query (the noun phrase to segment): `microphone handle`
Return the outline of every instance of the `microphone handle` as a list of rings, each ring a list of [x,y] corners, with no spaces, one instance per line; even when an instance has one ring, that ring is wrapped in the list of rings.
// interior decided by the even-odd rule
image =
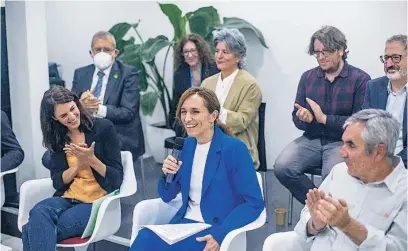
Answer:
[[[174,178],[174,175],[176,174],[170,174],[170,173],[166,175],[166,178],[165,189],[168,189],[169,185],[171,184]],[[181,150],[180,150],[173,148],[172,153],[171,155],[177,160],[177,164],[179,160],[179,157]]]

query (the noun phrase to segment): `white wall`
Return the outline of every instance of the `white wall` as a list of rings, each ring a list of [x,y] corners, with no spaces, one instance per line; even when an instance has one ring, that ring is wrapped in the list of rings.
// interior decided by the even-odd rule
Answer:
[[[205,6],[212,5],[218,9],[220,15],[229,17],[233,16],[245,19],[260,29],[264,35],[269,49],[262,48],[250,33],[248,38],[249,50],[248,70],[254,74],[260,83],[263,94],[263,100],[267,102],[266,117],[266,134],[269,169],[273,164],[275,159],[286,144],[301,134],[294,126],[291,120],[291,114],[297,86],[300,77],[303,72],[317,65],[314,58],[305,53],[311,35],[324,24],[336,26],[345,33],[350,51],[348,62],[366,71],[374,78],[384,74],[378,57],[383,52],[385,40],[394,34],[407,32],[407,5],[406,1],[392,2],[367,1],[363,2],[229,2],[222,1],[216,2],[193,1],[195,2],[176,2],[184,13]],[[63,66],[63,77],[70,87],[74,69],[92,62],[88,53],[91,36],[98,30],[106,30],[116,23],[124,21],[131,23],[141,19],[140,32],[144,38],[152,37],[162,34],[172,38],[173,29],[166,16],[162,14],[156,2],[46,2],[46,8],[49,60],[57,62]],[[159,109],[149,121],[159,120]],[[170,84],[171,60],[166,75]],[[160,65],[162,57],[158,57]]]
[[[48,78],[46,32],[45,6],[43,2],[39,2],[7,1],[5,4],[6,12],[8,60],[10,87],[10,94],[13,125],[13,129],[20,144],[25,153],[25,157],[23,162],[19,167],[17,174],[17,187],[19,188],[24,181],[36,178],[41,178],[49,176],[49,172],[42,167],[41,158],[46,149],[42,145],[42,136],[40,124],[40,105],[43,94],[48,88]]]

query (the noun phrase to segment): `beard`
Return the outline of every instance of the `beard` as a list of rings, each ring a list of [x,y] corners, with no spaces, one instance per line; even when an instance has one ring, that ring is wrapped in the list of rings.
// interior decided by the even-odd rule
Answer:
[[[389,79],[394,81],[399,80],[407,76],[407,69],[402,67],[396,66],[391,66],[393,67],[389,67],[386,71],[386,75]],[[393,73],[389,73],[388,71],[392,69],[393,70],[398,70],[397,72]]]
[[[337,72],[340,67],[341,63],[341,60],[339,60],[334,66],[329,68],[325,70],[322,70],[326,73],[333,73]]]

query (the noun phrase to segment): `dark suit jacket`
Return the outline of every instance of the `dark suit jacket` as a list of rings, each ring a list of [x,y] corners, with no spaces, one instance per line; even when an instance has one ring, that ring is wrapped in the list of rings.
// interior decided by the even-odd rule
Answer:
[[[1,173],[15,168],[19,166],[22,162],[24,158],[24,152],[18,142],[13,132],[8,118],[5,112],[1,111]]]
[[[175,123],[176,121],[175,116],[176,118],[176,111],[179,100],[181,96],[187,89],[191,88],[191,78],[190,69],[189,65],[184,63],[174,74],[173,83],[173,104],[171,108],[169,119],[170,121],[170,125],[173,125],[173,128],[176,132],[176,136],[182,136],[183,132],[183,127],[179,123]],[[208,64],[202,64],[201,75],[201,83],[207,78],[219,72],[219,71],[215,63]]]
[[[212,225],[210,233],[220,245],[227,234],[233,230],[244,226],[253,221],[260,215],[264,208],[264,202],[259,184],[250,154],[245,144],[239,139],[224,134],[220,128],[216,126],[205,164],[202,186],[201,201],[200,206],[204,222]],[[197,142],[196,138],[188,137],[185,142],[179,159],[183,162],[174,180],[166,190],[165,187],[165,178],[160,179],[159,184],[159,192],[161,197],[164,202],[168,202],[175,198],[181,191],[183,204],[170,223],[177,223],[183,218],[187,210],[190,187],[192,169]]]
[[[144,139],[139,113],[140,99],[138,74],[136,68],[122,63],[116,60],[112,66],[105,93],[103,103],[107,108],[106,118],[113,122],[117,131],[121,145],[121,151],[131,151],[134,161],[145,152]],[[93,76],[96,67],[92,64],[75,70],[72,89],[73,92],[80,96],[84,92],[91,88]]]
[[[106,165],[106,172],[105,177],[101,176],[98,172],[92,169],[94,177],[100,186],[108,193],[120,188],[123,180],[123,169],[121,161],[121,153],[120,153],[118,136],[114,126],[111,121],[105,119],[95,118],[92,130],[85,132],[85,140],[88,147],[95,141],[95,148],[94,153],[97,158]],[[46,168],[50,170],[53,186],[56,190],[53,196],[61,196],[68,189],[72,182],[68,184],[64,184],[62,177],[63,172],[69,168],[67,161],[65,152],[61,148],[61,151],[50,153],[45,153],[43,157],[43,163]]]
[[[387,101],[388,97],[388,92],[387,88],[389,80],[386,76],[378,78],[369,81],[367,87],[365,95],[365,100],[362,108],[365,109],[369,109],[369,108],[386,110]],[[405,101],[405,105],[403,119],[403,150],[398,154],[402,159],[404,163],[405,167],[407,167],[407,101]]]

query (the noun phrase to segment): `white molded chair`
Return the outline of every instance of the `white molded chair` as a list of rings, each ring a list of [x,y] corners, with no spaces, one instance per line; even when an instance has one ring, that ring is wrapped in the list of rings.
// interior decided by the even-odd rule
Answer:
[[[312,242],[308,243],[306,241],[302,241],[293,230],[288,232],[285,232],[277,233],[270,235],[265,241],[263,247],[263,251],[306,251],[310,250]]]
[[[86,251],[89,244],[105,239],[117,232],[121,223],[121,211],[120,198],[133,195],[137,189],[137,185],[134,170],[132,156],[130,152],[126,151],[121,153],[121,157],[124,175],[119,194],[105,199],[102,203],[99,210],[95,226],[93,233],[90,237],[83,239],[76,237],[68,239],[70,244],[57,244],[57,247],[74,247],[76,251]],[[29,212],[37,203],[47,198],[52,197],[55,190],[52,185],[52,181],[49,177],[44,179],[30,180],[23,183],[20,189],[20,203],[18,219],[18,227],[21,232],[22,230],[22,226],[28,222]]]
[[[133,214],[133,225],[130,245],[133,243],[140,229],[139,225],[151,225],[168,224],[182,205],[181,196],[180,193],[177,197],[168,203],[163,202],[161,198],[146,200],[139,202],[135,207]],[[266,213],[265,208],[256,220],[241,228],[232,231],[226,235],[220,247],[219,251],[246,251],[246,232],[252,230],[259,228],[265,224],[266,218]],[[261,175],[257,172],[257,176],[261,190],[263,192]]]
[[[14,168],[10,170],[4,172],[0,172],[0,178],[1,188],[0,186],[1,192],[1,204],[0,208],[4,205],[5,199],[5,190],[4,186],[3,177],[4,175],[17,172],[18,168],[17,166],[16,168]]]

